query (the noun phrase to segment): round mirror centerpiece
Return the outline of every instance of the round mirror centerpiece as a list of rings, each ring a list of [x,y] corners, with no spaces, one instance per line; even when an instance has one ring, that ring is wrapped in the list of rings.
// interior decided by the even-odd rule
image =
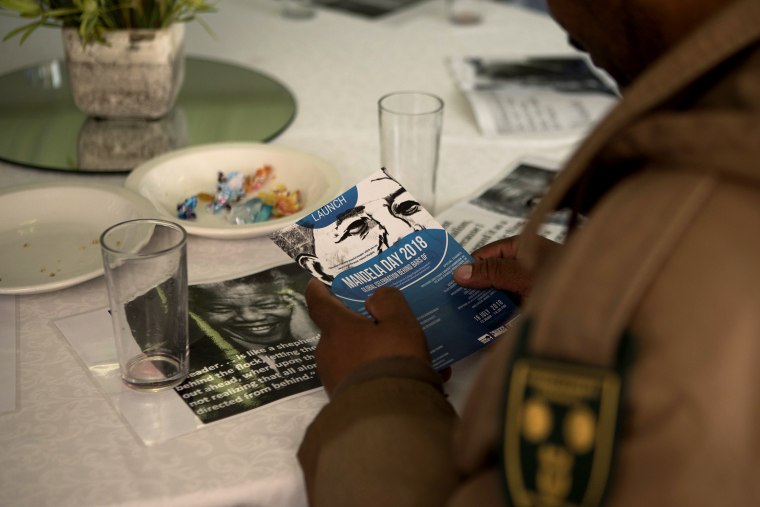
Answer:
[[[195,20],[197,14],[213,11],[215,6],[203,0],[0,0],[0,7],[17,13],[23,19],[32,21],[16,28],[6,35],[5,40],[18,35],[22,43],[38,26],[62,27],[64,50],[73,99],[77,107],[89,116],[100,118],[127,118],[156,119],[164,117],[171,111],[184,78],[184,22]]]

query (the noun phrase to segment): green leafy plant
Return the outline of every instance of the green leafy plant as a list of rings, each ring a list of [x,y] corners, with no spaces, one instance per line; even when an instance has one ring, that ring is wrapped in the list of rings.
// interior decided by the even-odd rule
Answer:
[[[35,19],[31,23],[25,24],[10,31],[2,40],[6,40],[19,35],[21,44],[40,26],[58,27],[77,27],[83,45],[95,42],[104,43],[104,33],[113,30],[146,29],[159,29],[167,27],[173,23],[197,20],[208,30],[208,26],[196,15],[215,11],[215,5],[203,0],[0,0],[0,14],[15,15],[25,19]]]

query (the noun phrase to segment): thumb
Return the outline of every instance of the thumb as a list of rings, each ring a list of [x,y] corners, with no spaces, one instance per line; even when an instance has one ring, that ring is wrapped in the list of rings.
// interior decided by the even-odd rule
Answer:
[[[530,291],[532,284],[532,278],[529,272],[514,259],[494,258],[487,258],[459,266],[453,273],[454,280],[462,286],[470,288],[496,288],[515,293],[522,297],[526,297]]]
[[[312,278],[307,285],[305,295],[309,315],[314,323],[322,329],[330,329],[341,322],[341,319],[364,319],[344,305],[337,297],[335,297],[327,286],[316,278]]]
[[[395,288],[387,287],[379,289],[365,301],[365,307],[372,317],[378,322],[394,321],[399,321],[403,322],[412,321],[416,323],[416,319],[413,314],[401,291]]]

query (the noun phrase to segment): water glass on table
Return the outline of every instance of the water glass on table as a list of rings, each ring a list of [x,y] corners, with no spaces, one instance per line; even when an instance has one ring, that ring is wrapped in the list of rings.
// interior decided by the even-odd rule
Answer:
[[[142,390],[157,390],[179,385],[188,376],[188,304],[186,232],[181,226],[167,221],[151,219],[139,219],[119,223],[109,228],[101,235],[100,242],[103,259],[117,354],[121,376],[127,386]]]
[[[379,100],[379,115],[381,162],[388,172],[430,212],[435,214],[436,177],[439,155],[444,104],[443,100],[432,94],[424,92],[405,91],[387,94]]]

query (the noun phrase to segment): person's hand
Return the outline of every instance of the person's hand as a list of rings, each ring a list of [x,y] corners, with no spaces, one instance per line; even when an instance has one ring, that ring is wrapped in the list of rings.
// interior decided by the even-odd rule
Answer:
[[[312,278],[306,289],[306,298],[311,318],[321,330],[321,337],[316,348],[316,361],[319,374],[327,393],[331,395],[337,385],[348,375],[371,361],[388,357],[415,357],[426,361],[430,360],[426,340],[422,330],[402,294],[397,288],[379,288],[364,304],[372,319],[367,318],[351,310],[338,300],[322,282]]]
[[[518,245],[518,235],[508,238],[496,241],[479,248],[472,253],[476,262],[461,265],[453,273],[454,280],[460,285],[470,288],[498,288],[515,294],[522,300],[530,294],[533,282],[533,274],[528,271],[517,261]],[[541,249],[544,254],[560,246],[558,243],[542,238]]]

